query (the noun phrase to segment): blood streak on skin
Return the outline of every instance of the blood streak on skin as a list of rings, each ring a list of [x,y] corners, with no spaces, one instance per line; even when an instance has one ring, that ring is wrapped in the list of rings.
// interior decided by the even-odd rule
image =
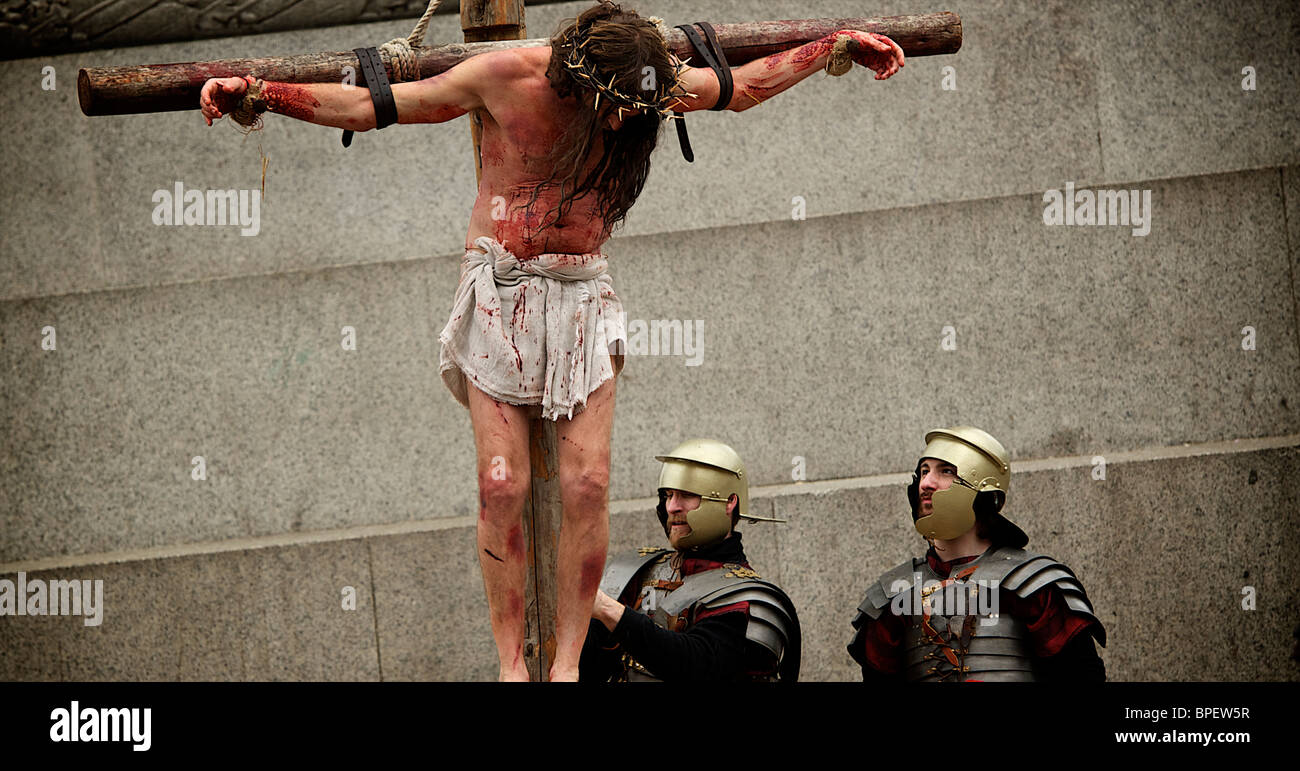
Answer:
[[[315,108],[320,106],[319,101],[314,98],[306,88],[293,84],[270,82],[263,81],[262,95],[266,102],[268,110],[301,120],[310,121],[315,115]]]
[[[523,222],[523,231],[522,235],[525,250],[529,253],[529,257],[520,257],[521,260],[535,259],[539,252],[535,247],[535,240],[540,230],[542,222],[542,214],[535,210],[529,209],[524,211]]]
[[[812,66],[816,63],[816,59],[830,52],[834,45],[835,35],[833,34],[796,49],[791,60],[798,72]]]
[[[521,525],[515,525],[507,532],[507,552],[510,557],[517,559],[521,559],[524,555],[524,538]]]
[[[604,568],[604,560],[598,556],[590,556],[584,559],[581,569],[581,589],[584,594],[594,594],[598,587]]]
[[[494,143],[491,147],[484,146],[481,152],[484,165],[497,166],[503,166],[505,162],[503,147]]]
[[[765,74],[750,79],[744,88],[744,93],[755,103],[760,103],[789,87],[791,72],[781,68],[789,61],[794,74],[798,74],[818,64],[819,59],[830,52],[833,48],[837,32],[797,48],[771,55],[765,58],[764,63]]]
[[[484,496],[480,493],[479,500],[480,504],[479,521],[486,521],[487,517],[486,504]]]
[[[420,100],[420,106],[429,110],[425,116],[427,122],[434,123],[446,122],[462,115],[467,114],[468,111],[456,105],[441,105],[428,109],[431,106],[424,100]]]
[[[501,404],[499,401],[493,400],[494,405],[503,423],[508,426],[509,422],[507,417],[505,414]]]

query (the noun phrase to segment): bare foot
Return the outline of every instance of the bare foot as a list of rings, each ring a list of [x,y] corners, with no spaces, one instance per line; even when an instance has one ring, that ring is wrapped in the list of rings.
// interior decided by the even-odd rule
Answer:
[[[550,671],[549,682],[578,682],[579,676],[577,667],[568,667],[562,668],[557,665],[553,665]]]
[[[505,667],[500,668],[498,682],[530,682],[530,677],[526,667],[520,666],[509,670]]]

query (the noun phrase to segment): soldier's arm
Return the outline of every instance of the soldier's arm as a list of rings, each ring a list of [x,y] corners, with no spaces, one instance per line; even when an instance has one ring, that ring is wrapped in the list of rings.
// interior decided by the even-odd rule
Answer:
[[[878,619],[873,620],[860,611],[851,624],[857,631],[847,647],[848,654],[860,666],[863,682],[903,682],[901,647],[904,625],[900,617],[886,612]]]
[[[499,56],[508,52],[495,52],[470,58],[441,74],[415,82],[393,84],[391,88],[397,110],[398,123],[442,123],[482,107],[484,89],[502,86],[501,81],[517,75],[509,57]],[[376,128],[375,110],[368,87],[335,83],[294,84],[269,81],[259,81],[265,110],[319,125],[362,132]],[[208,80],[201,92],[200,107],[209,124],[234,108],[253,82],[253,78],[223,78]]]
[[[732,69],[734,85],[733,95],[726,109],[740,113],[790,88],[814,73],[823,70],[838,38],[848,37],[857,43],[857,53],[852,54],[854,61],[875,71],[877,80],[889,79],[905,62],[902,50],[889,37],[855,30],[841,30],[802,46],[786,50]],[[720,88],[717,76],[710,68],[683,67],[681,86],[696,96],[679,99],[675,108],[682,112],[711,109],[719,100]]]
[[[741,610],[711,616],[700,621],[684,632],[674,632],[660,628],[646,615],[633,612],[624,613],[615,628],[612,637],[634,658],[657,677],[667,682],[734,681],[743,674],[746,662],[746,631],[749,617]]]
[[[1104,663],[1096,651],[1093,636],[1084,632],[1075,635],[1056,655],[1040,658],[1036,664],[1038,678],[1045,682],[1105,682]]]
[[[1040,578],[1056,572],[1057,582],[1044,585],[1024,599],[1005,587],[999,596],[1002,610],[1023,621],[1029,629],[1036,659],[1035,668],[1039,679],[1054,681],[1101,682],[1105,680],[1104,663],[1097,653],[1094,640],[1104,643],[1105,633],[1090,604],[1084,599],[1074,577],[1062,578],[1067,574],[1053,565],[1036,573]],[[1062,586],[1068,587],[1072,597],[1068,599]]]
[[[597,620],[592,619],[580,656],[579,668],[580,680],[586,682],[606,682],[618,672],[622,654],[618,646],[610,640],[611,633]]]

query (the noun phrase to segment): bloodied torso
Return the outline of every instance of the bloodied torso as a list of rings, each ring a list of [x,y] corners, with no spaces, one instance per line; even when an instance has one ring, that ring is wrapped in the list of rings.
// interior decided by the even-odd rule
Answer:
[[[467,249],[479,236],[489,236],[502,243],[518,258],[524,259],[545,253],[578,254],[597,253],[610,234],[596,211],[596,195],[588,194],[576,199],[567,214],[551,227],[541,230],[545,218],[553,218],[552,210],[559,202],[558,185],[544,186],[531,206],[527,206],[539,184],[550,178],[552,169],[546,158],[584,107],[574,97],[560,99],[545,76],[552,49],[548,47],[517,49],[511,57],[494,57],[494,64],[503,70],[499,78],[510,86],[483,94],[485,108],[473,114],[482,124],[481,154],[482,175],[466,242]],[[598,136],[584,172],[598,160],[603,149]]]

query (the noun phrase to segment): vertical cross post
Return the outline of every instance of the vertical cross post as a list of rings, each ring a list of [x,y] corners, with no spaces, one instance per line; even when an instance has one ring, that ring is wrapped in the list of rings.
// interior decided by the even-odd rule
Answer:
[[[555,574],[561,514],[556,428],[554,421],[539,418],[529,422],[531,479],[530,496],[524,511],[524,526],[527,560],[525,606],[526,627],[524,649],[527,666],[532,680],[541,681],[549,672],[555,650],[556,580]],[[460,0],[461,21],[465,42],[526,39],[524,0]],[[482,126],[481,115],[476,111],[470,115],[477,178],[481,180],[482,171],[481,148]]]

